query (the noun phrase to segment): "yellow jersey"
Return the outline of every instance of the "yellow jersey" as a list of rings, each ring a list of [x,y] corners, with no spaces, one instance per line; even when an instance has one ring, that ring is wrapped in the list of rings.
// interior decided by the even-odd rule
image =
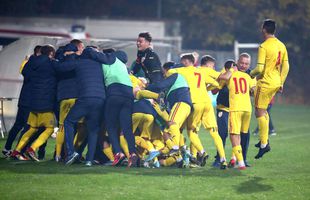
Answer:
[[[281,41],[274,37],[269,38],[259,46],[258,52],[257,69],[254,69],[251,73],[252,77],[258,75],[258,81],[257,85],[262,86],[268,88],[274,88],[282,86],[288,72],[281,74],[282,70],[282,64],[288,65],[288,55],[287,50],[285,46]],[[263,70],[256,70],[260,68]]]
[[[247,73],[239,71],[234,71],[231,76],[229,80],[227,85],[229,92],[229,111],[246,111],[250,112],[252,111],[250,95],[250,89],[255,86],[255,80],[250,77]]]
[[[139,86],[141,88],[145,88],[145,84],[138,78],[135,76],[131,74],[129,76],[132,83],[133,88],[135,88]]]
[[[205,76],[208,76],[216,80],[219,76],[221,73],[222,72],[218,72],[213,69],[209,67],[202,67],[200,66],[199,68]]]
[[[210,102],[211,104],[211,100],[207,92],[206,85],[209,84],[213,84],[218,86],[218,83],[214,80],[209,80],[212,78],[207,78],[199,68],[193,66],[189,66],[187,67],[183,67],[179,68],[171,69],[168,71],[168,75],[174,73],[178,73],[182,75],[186,80],[190,89],[190,94],[193,105],[195,103],[201,103]]]

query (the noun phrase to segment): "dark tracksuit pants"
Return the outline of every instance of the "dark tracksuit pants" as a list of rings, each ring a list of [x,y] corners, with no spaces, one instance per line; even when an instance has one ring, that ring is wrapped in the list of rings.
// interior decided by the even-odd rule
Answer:
[[[119,138],[119,130],[122,131],[128,144],[129,152],[134,154],[135,150],[135,139],[132,130],[132,113],[134,100],[132,98],[120,96],[112,95],[107,98],[105,106],[105,123],[109,138],[112,145],[113,151],[115,153],[122,152],[120,145]]]
[[[74,139],[75,127],[80,119],[85,116],[85,121],[88,133],[88,152],[86,158],[87,161],[93,161],[96,148],[97,141],[97,137],[99,132],[102,119],[103,107],[104,103],[104,99],[99,98],[95,98],[88,97],[90,98],[79,98],[68,114],[64,122],[65,138],[67,148],[68,152],[68,155],[72,155],[74,152],[74,144],[73,146]]]
[[[228,128],[229,112],[224,111],[222,110],[218,110],[217,108],[217,117],[218,131],[221,138],[223,142],[223,146],[225,147],[226,141],[226,139],[228,135]],[[243,157],[246,162],[248,148],[249,146],[250,135],[249,132],[246,134],[240,134],[241,140],[241,144]],[[216,157],[215,155],[216,161],[219,161],[220,157],[219,159],[218,151]]]

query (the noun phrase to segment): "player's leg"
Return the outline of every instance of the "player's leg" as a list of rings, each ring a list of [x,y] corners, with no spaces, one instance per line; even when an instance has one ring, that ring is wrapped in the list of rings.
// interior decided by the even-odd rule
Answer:
[[[59,127],[58,132],[56,138],[56,145],[55,160],[58,161],[60,160],[61,156],[61,154],[64,142],[64,121],[73,105],[75,104],[76,99],[65,99],[60,102],[59,117]]]
[[[180,137],[180,129],[183,124],[189,115],[191,110],[190,106],[187,104],[183,102],[177,102],[172,108],[172,109],[169,116],[169,134],[171,135],[173,144],[173,149],[177,150],[179,149]]]
[[[71,164],[78,158],[79,154],[75,151],[74,147],[74,143],[75,127],[79,120],[87,114],[90,106],[91,106],[88,101],[88,99],[78,99],[74,105],[69,112],[67,116],[64,121],[65,140],[66,146],[68,153],[68,158],[66,164],[69,165]]]
[[[226,159],[224,147],[222,140],[218,132],[218,129],[215,117],[214,110],[212,104],[208,103],[205,108],[205,110],[202,119],[202,123],[206,130],[207,129],[210,133],[211,137],[212,137],[220,157],[221,167],[222,169],[226,168]]]
[[[89,107],[90,109],[85,119],[88,135],[87,133],[88,151],[86,157],[86,161],[85,165],[87,166],[91,166],[93,162],[96,150],[97,141],[98,135],[100,131],[101,125],[103,118],[102,116],[103,110],[104,101],[100,99],[93,99],[90,103],[91,106]]]
[[[276,133],[271,117],[271,112],[272,104],[269,104],[267,110],[269,117],[269,135],[273,135],[272,136],[276,135]]]
[[[119,119],[120,125],[125,137],[128,144],[129,154],[130,152],[130,157],[128,161],[128,167],[132,167],[130,166],[136,167],[138,163],[138,157],[135,152],[136,152],[135,145],[135,140],[132,128],[132,119],[133,103],[134,103],[132,99],[124,98],[122,98],[122,104],[120,112]]]
[[[266,88],[258,86],[255,92],[255,113],[258,123],[260,142],[260,148],[258,154],[254,157],[257,159],[261,158],[264,154],[270,151],[270,147],[268,139],[269,127],[269,116],[267,110],[267,108],[272,98],[275,94],[278,89],[279,88],[270,89],[272,88]]]
[[[228,122],[229,112],[228,112],[221,110],[217,110],[217,117],[218,131],[220,136],[222,140],[223,146],[225,149],[226,139],[228,135]],[[220,164],[220,157],[218,151],[215,157],[215,160],[213,164],[213,166],[218,167]]]
[[[127,158],[128,160],[130,156],[130,155],[129,151],[128,146],[127,140],[126,140],[124,135],[122,131],[120,134],[120,143],[121,149],[122,149],[124,153]]]
[[[52,134],[54,132],[55,118],[54,113],[52,112],[46,112],[44,113],[39,113],[38,116],[38,125],[41,127],[45,127],[45,129],[39,136],[26,151],[26,152],[30,157],[36,161],[39,161],[38,157],[36,156],[35,152],[39,147],[45,143]]]
[[[243,116],[243,112],[230,112],[229,115],[229,125],[230,138],[232,145],[232,150],[237,159],[239,167],[239,169],[245,169],[245,164],[243,159],[242,150],[240,143],[240,133],[242,124]]]
[[[13,126],[9,132],[8,137],[5,144],[5,148],[2,151],[2,152],[6,157],[10,155],[12,146],[13,143],[16,138],[17,135],[23,128],[27,123],[27,120],[30,112],[28,108],[23,106],[19,106],[18,109],[14,125]]]
[[[241,130],[240,138],[241,140],[242,153],[245,164],[247,167],[249,166],[247,162],[247,153],[249,145],[250,135],[249,131],[251,116],[251,112],[244,112],[242,117]]]
[[[30,138],[37,132],[38,128],[38,115],[36,113],[30,112],[28,119],[28,122],[27,122],[30,126],[30,127],[23,136],[22,136],[15,149],[15,151],[20,152],[27,144]]]
[[[205,149],[204,149],[200,139],[198,135],[198,131],[197,131],[200,126],[204,108],[204,104],[193,104],[193,110],[190,114],[187,120],[187,131],[189,139],[194,148],[198,151],[199,155],[201,156],[205,153]]]
[[[137,91],[137,92],[135,96],[136,99],[140,99],[144,98],[149,99],[156,99],[154,100],[158,99],[159,95],[158,93],[152,92],[148,90],[141,90]]]

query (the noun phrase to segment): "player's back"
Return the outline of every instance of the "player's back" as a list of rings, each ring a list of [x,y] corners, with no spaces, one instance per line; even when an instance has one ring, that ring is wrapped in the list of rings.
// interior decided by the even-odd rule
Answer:
[[[189,66],[187,67],[183,67],[174,69],[177,73],[181,74],[186,80],[190,89],[190,94],[192,102],[193,103],[199,103],[211,101],[209,96],[208,96],[206,87],[205,80],[206,79],[204,75],[200,70],[200,69],[193,66]]]
[[[277,87],[281,86],[281,67],[284,61],[288,60],[288,58],[287,51],[285,46],[281,41],[274,37],[268,39],[264,42],[261,45],[259,51],[258,60],[258,64],[264,64],[264,70],[261,78],[258,82],[266,87]]]
[[[252,108],[251,109],[250,90],[254,85],[254,80],[247,74],[243,72],[239,71],[234,71],[231,76],[231,77],[228,82],[229,98],[229,111],[246,111],[251,112]]]

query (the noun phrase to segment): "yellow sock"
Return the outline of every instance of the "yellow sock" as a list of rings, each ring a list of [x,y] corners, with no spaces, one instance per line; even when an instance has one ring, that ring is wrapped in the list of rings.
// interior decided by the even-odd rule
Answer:
[[[201,141],[197,133],[192,130],[188,130],[188,134],[191,144],[194,145],[195,148],[200,152],[204,151],[204,149],[202,145]]]
[[[233,147],[233,149],[232,149],[237,159],[239,166],[242,165],[240,166],[244,166],[244,162],[242,153],[242,149],[240,145],[236,145],[238,146]]]
[[[172,138],[173,146],[175,146],[179,147],[180,141],[180,130],[177,124],[172,124],[171,126],[170,124],[169,131],[169,132]]]
[[[258,122],[259,133],[261,144],[267,144],[268,142],[269,123],[269,116],[267,112],[266,115],[261,117],[257,118]]]
[[[46,128],[35,141],[31,146],[31,147],[35,152],[37,148],[38,148],[45,143],[52,134],[54,132],[54,128]]]
[[[30,127],[28,131],[23,135],[16,147],[15,150],[19,152],[25,147],[29,140],[34,134],[35,133],[36,133],[38,129],[36,128]]]
[[[146,150],[151,151],[152,149],[152,147],[148,145],[147,141],[143,139],[143,138],[139,136],[135,136],[135,141],[136,145]]]
[[[154,140],[153,143],[154,146],[156,150],[160,150],[164,148],[165,146],[165,145],[162,141],[158,140]]]
[[[85,127],[82,127],[85,125],[81,124],[78,124],[77,132],[74,139],[74,148],[77,149],[80,147],[86,138],[87,136],[87,130],[86,132]]]
[[[123,134],[122,136],[121,134],[120,139],[120,145],[124,153],[129,160],[130,155],[129,154],[128,144]]]
[[[197,155],[198,151],[192,143],[190,143],[190,151],[193,158],[197,158]]]
[[[62,147],[64,143],[64,127],[62,126],[60,126],[59,130],[56,137],[56,156],[61,156]]]
[[[226,159],[223,143],[221,138],[218,133],[217,128],[213,128],[209,129],[211,137],[213,138],[214,142],[218,152],[221,159],[222,160],[226,160]]]
[[[180,137],[179,146],[182,147],[185,145],[185,139],[183,135],[184,134],[180,134]]]
[[[136,99],[140,99],[144,98],[149,99],[156,99],[160,96],[158,95],[160,94],[152,92],[148,90],[141,90],[139,91],[138,91],[136,95]]]
[[[103,153],[108,157],[110,161],[114,161],[114,157],[112,149],[112,146],[110,146],[108,147],[103,149]]]

